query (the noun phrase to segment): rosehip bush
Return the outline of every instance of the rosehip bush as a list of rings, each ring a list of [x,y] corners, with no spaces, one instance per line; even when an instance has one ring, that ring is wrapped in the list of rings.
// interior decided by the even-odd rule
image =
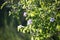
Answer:
[[[25,16],[27,21],[27,26],[21,27],[20,25],[18,28],[20,31],[18,31],[24,33],[29,34],[29,35],[31,39],[32,40],[48,40],[48,38],[49,38],[55,34],[59,29],[60,25],[60,19],[59,21],[60,15],[59,17],[60,13],[60,10],[58,10],[60,6],[58,5],[60,5],[60,1],[58,0],[59,1],[55,0],[21,0],[16,4],[12,5],[12,9],[13,8],[10,12],[10,16],[12,13],[13,16],[18,18],[19,20],[19,16],[20,18],[23,11],[22,9],[25,9],[25,13],[24,11],[25,14],[23,14],[24,18]],[[58,26],[59,24],[59,28]],[[20,27],[20,30],[19,28]],[[52,40],[52,39],[51,38],[51,40]]]

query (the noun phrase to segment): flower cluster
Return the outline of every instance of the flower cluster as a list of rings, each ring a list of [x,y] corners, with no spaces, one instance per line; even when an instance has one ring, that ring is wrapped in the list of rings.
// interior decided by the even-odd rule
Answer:
[[[51,17],[50,22],[54,22],[55,20],[56,19],[52,18]]]
[[[32,19],[30,19],[27,21],[27,25],[31,25],[32,23]]]

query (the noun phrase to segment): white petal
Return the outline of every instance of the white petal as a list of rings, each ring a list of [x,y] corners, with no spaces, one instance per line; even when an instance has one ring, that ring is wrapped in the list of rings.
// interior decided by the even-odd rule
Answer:
[[[30,19],[27,21],[27,25],[33,24],[32,23],[32,19]]]
[[[25,11],[23,15],[25,18],[27,15],[27,13]]]

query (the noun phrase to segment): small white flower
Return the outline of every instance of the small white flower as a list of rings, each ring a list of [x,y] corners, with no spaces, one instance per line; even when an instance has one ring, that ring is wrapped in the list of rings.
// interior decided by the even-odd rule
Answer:
[[[20,28],[25,27],[21,25],[18,26],[18,32]]]
[[[51,17],[50,22],[54,22],[55,20],[56,19],[52,18]]]
[[[33,24],[32,23],[32,19],[30,19],[27,21],[27,25]]]
[[[26,11],[25,13],[24,11],[23,16],[26,17],[27,15]]]

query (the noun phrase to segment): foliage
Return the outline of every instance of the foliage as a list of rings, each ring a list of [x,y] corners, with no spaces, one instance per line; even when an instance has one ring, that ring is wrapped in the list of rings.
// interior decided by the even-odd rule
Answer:
[[[27,27],[23,27],[19,29],[21,33],[22,32],[28,34],[29,34],[29,35],[31,38],[31,40],[48,40],[48,38],[49,38],[55,34],[57,32],[55,31],[60,31],[58,28],[59,26],[60,28],[60,19],[59,21],[60,15],[59,17],[60,13],[60,10],[57,9],[60,7],[59,4],[60,5],[59,1],[60,3],[60,1],[56,0],[21,0],[16,4],[9,5],[13,8],[11,9],[13,10],[9,11],[9,16],[11,16],[12,15],[15,19],[16,17],[18,21],[19,20],[23,11],[22,9],[25,9],[26,13],[27,13],[26,20],[32,19],[32,24],[30,25],[25,26]],[[50,21],[51,20],[53,21]],[[58,6],[59,6],[59,7],[58,7]]]

